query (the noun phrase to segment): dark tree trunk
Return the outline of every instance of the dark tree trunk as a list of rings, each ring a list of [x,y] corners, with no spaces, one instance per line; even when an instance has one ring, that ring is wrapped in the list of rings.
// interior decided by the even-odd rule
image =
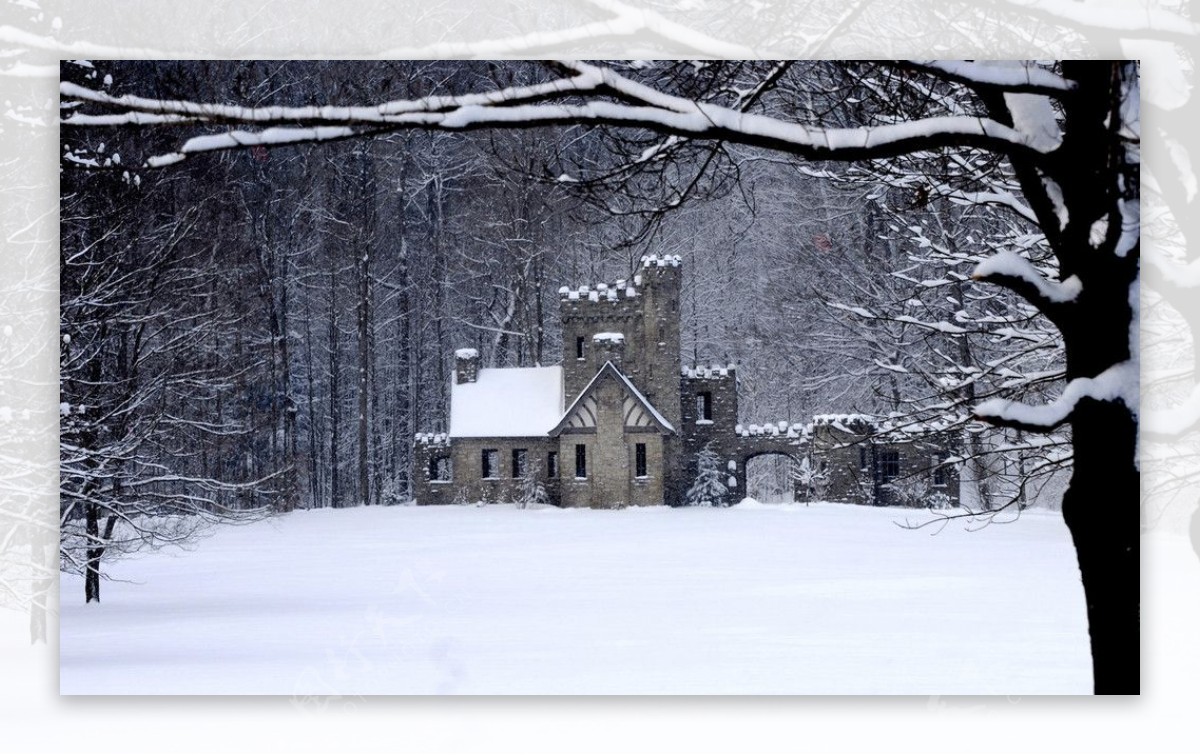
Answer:
[[[1140,475],[1134,463],[1137,425],[1129,411],[1119,404],[1088,399],[1078,405],[1072,425],[1075,448],[1073,477],[1063,499],[1063,514],[1075,544],[1085,594],[1092,651],[1095,694],[1138,694],[1140,689],[1140,600],[1139,521]]]
[[[1074,467],[1071,482],[1064,496],[1063,513],[1075,545],[1087,604],[1096,694],[1138,694],[1140,687],[1140,474],[1136,464],[1138,425],[1134,413],[1121,402],[1085,398],[1076,405],[1071,417]],[[1134,322],[1128,291],[1136,283],[1137,247],[1126,258],[1110,265],[1094,264],[1088,268],[1075,315],[1063,323],[1068,380],[1095,376],[1131,358],[1128,334]]]
[[[1067,61],[1062,64],[1064,76],[1076,83],[1074,93],[1062,100],[1064,121],[1061,146],[1037,164],[1015,154],[1011,159],[1024,192],[1059,263],[1060,281],[1076,275],[1081,283],[1079,296],[1065,304],[1040,297],[1026,288],[1025,294],[1062,330],[1068,381],[1095,378],[1132,359],[1130,333],[1137,325],[1134,315],[1141,245],[1118,249],[1124,221],[1118,202],[1138,200],[1138,163],[1127,154],[1122,133],[1124,98],[1130,95],[1124,79],[1137,74],[1125,62]],[[1096,694],[1137,694],[1140,689],[1140,474],[1136,465],[1138,425],[1134,410],[1118,399],[1106,401],[1083,397],[1072,410],[1073,475],[1063,500],[1063,513],[1076,549],[1087,608]],[[1012,123],[1003,97],[991,96],[989,106],[1002,122]],[[1059,213],[1045,178],[1057,186],[1064,212]],[[1103,227],[1103,239],[1092,238]],[[1020,280],[1006,284],[1020,289]]]
[[[106,545],[111,539],[117,518],[111,514],[106,520],[102,536],[99,530],[100,507],[95,504],[88,504],[86,508],[86,532],[89,545],[86,552],[85,587],[85,603],[100,602],[100,563],[106,549]]]
[[[339,381],[340,367],[337,310],[337,287],[334,262],[331,262],[330,279],[330,302],[327,340],[329,352],[329,424],[330,430],[329,451],[330,505],[335,508],[341,507],[341,498],[339,468],[339,450],[340,410]]]
[[[370,505],[369,440],[370,409],[368,400],[370,387],[370,319],[372,314],[370,308],[370,262],[373,194],[371,190],[372,180],[370,157],[364,149],[360,153],[359,196],[363,211],[362,224],[358,231],[357,281],[358,285],[356,319],[358,348],[357,381],[357,415],[356,419],[358,454],[357,462],[358,498],[361,505]]]
[[[88,542],[86,553],[85,586],[85,602],[89,603],[94,601],[99,602],[100,596],[99,569],[102,550],[99,546],[99,507],[95,504],[87,504],[85,510],[85,531]]]

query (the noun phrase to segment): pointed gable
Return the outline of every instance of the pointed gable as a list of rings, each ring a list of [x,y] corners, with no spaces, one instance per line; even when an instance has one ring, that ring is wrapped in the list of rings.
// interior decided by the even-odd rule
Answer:
[[[611,376],[625,393],[622,414],[625,428],[646,429],[656,428],[664,433],[675,434],[675,429],[618,368],[610,360],[601,368],[566,411],[558,424],[550,433],[551,438],[569,428],[581,430],[594,429],[597,421],[598,407],[594,392],[601,379],[606,375]]]

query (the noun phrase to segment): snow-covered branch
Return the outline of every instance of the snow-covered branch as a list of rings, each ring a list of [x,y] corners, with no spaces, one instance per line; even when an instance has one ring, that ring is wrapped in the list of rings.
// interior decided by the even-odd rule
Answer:
[[[910,60],[905,63],[916,69],[934,73],[949,80],[973,86],[990,86],[1009,92],[1059,95],[1074,90],[1075,84],[1048,70],[1034,66],[1002,66],[971,61]]]
[[[1040,310],[1052,321],[1057,322],[1061,316],[1064,306],[1076,300],[1082,290],[1082,284],[1077,276],[1071,276],[1062,282],[1050,280],[1040,272],[1026,259],[1010,251],[1001,251],[977,265],[972,274],[972,279],[1001,285],[1020,295]]]
[[[258,133],[238,130],[191,140],[176,154],[191,154],[241,147],[277,144],[284,133],[288,144],[299,139],[298,128],[370,126],[395,129],[408,128],[460,130],[584,124],[642,127],[670,135],[698,137],[756,146],[813,159],[851,160],[886,157],[945,147],[970,147],[1031,157],[1041,154],[1028,135],[987,117],[935,116],[898,123],[844,128],[829,128],[777,118],[665,93],[604,68],[580,62],[563,62],[575,75],[539,84],[457,96],[441,96],[348,107],[250,107],[126,96],[118,97],[67,82],[61,84],[61,95],[129,111],[118,116],[133,124],[132,112],[179,116],[200,123],[256,125],[267,129]],[[95,116],[74,113],[62,121],[64,126],[112,125],[89,120]],[[580,102],[554,101],[583,94],[601,96]],[[315,131],[309,141],[319,140]]]
[[[1075,0],[1001,0],[1005,5],[1026,15],[1083,29],[1095,29],[1114,32],[1127,32],[1130,37],[1145,38],[1160,38],[1182,43],[1192,43],[1200,31],[1200,26],[1185,17],[1164,9],[1126,2],[1099,0],[1088,2],[1079,2]]]
[[[941,194],[954,202],[969,204],[984,204],[1001,206],[1009,209],[1023,219],[1036,225],[1039,221],[1035,212],[1026,204],[1018,199],[1011,191],[989,191],[973,192],[954,190]]]
[[[1035,406],[1004,399],[993,399],[982,403],[975,408],[974,414],[978,418],[1000,426],[1035,431],[1042,431],[1055,428],[1069,421],[1076,406],[1084,399],[1113,402],[1120,401],[1136,416],[1139,403],[1139,380],[1138,365],[1136,361],[1127,361],[1114,366],[1093,378],[1078,378],[1070,381],[1059,398],[1047,405]]]

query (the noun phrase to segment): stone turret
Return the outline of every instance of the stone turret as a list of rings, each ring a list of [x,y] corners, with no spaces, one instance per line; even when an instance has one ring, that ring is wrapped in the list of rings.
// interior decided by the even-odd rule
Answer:
[[[643,338],[645,349],[642,365],[643,370],[636,382],[646,396],[674,426],[679,427],[681,417],[680,386],[681,363],[680,318],[679,306],[682,286],[682,269],[680,256],[650,255],[642,258],[642,266],[634,281],[643,293],[641,303]]]

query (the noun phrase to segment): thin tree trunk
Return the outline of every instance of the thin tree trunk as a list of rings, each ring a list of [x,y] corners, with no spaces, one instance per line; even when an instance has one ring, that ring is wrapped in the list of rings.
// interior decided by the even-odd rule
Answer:
[[[369,156],[364,149],[359,153],[360,165],[359,199],[363,208],[362,224],[358,231],[358,254],[357,267],[358,287],[357,320],[358,360],[357,396],[358,490],[357,500],[363,505],[370,505],[369,455],[369,413],[370,315],[370,243],[373,194],[370,190],[370,167]]]
[[[85,602],[99,602],[100,594],[99,574],[100,560],[103,551],[99,546],[99,506],[94,503],[86,503],[85,508],[85,532],[88,543],[86,552],[85,587]]]
[[[330,404],[329,409],[330,435],[329,449],[330,485],[330,505],[338,509],[341,505],[339,465],[339,441],[340,421],[339,398],[339,374],[340,370],[338,330],[337,323],[337,309],[336,262],[332,260],[329,279],[330,293],[330,302],[327,338],[329,353],[328,369],[330,378],[329,397]]]

